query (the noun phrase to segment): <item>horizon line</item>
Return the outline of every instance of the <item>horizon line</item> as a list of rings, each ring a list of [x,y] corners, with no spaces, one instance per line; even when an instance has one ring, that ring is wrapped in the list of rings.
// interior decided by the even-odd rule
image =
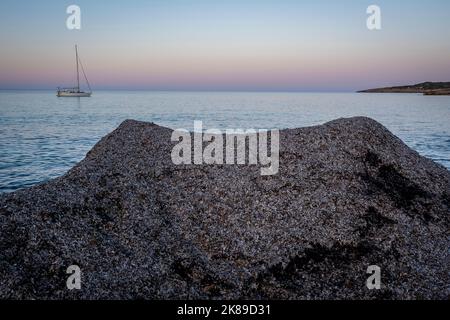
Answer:
[[[298,90],[281,90],[277,89],[271,90],[262,90],[240,89],[213,89],[215,90],[207,89],[151,89],[137,88],[133,89],[129,88],[103,88],[99,89],[93,90],[98,92],[105,91],[130,91],[165,92],[234,92],[269,93],[277,93],[275,92],[284,93],[356,93],[358,90]],[[0,88],[0,91],[53,91],[58,88]]]

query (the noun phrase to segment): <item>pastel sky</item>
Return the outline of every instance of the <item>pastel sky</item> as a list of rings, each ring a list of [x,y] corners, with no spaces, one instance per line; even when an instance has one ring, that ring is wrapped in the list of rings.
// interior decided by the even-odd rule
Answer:
[[[205,90],[282,91],[350,91],[372,87],[414,83],[425,81],[450,81],[450,1],[446,0],[251,0],[73,0],[69,1],[55,0],[28,1],[18,0],[0,0],[0,89],[42,89],[72,85],[74,78],[74,43],[79,45],[81,58],[94,89]],[[366,8],[372,4],[380,5],[382,12],[382,31],[369,31],[366,27]],[[81,7],[82,30],[78,31],[66,29],[66,7],[74,3]]]

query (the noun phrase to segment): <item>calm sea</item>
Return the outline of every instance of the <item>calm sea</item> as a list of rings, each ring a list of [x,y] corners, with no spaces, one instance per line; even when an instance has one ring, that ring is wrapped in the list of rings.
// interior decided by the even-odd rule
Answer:
[[[341,117],[368,116],[379,121],[419,153],[436,161],[450,169],[450,97],[425,96],[413,94],[308,93],[170,92],[118,91],[98,91],[90,98],[57,98],[54,91],[0,91],[0,192],[9,192],[60,176],[82,159],[99,139],[114,129],[125,119],[145,120],[173,128],[192,129],[194,120],[202,120],[205,128],[289,128],[316,125]]]

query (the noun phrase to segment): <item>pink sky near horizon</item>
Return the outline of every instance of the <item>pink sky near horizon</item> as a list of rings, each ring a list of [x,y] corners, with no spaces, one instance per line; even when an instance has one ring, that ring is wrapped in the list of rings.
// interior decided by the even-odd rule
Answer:
[[[136,53],[126,59],[114,52],[100,60],[92,54],[88,54],[81,47],[81,56],[90,81],[98,87],[113,88],[158,88],[183,87],[194,89],[209,88],[213,87],[279,89],[286,88],[290,90],[297,88],[300,92],[303,88],[323,87],[330,90],[361,89],[371,85],[397,84],[409,78],[411,82],[430,81],[448,81],[450,65],[446,57],[437,57],[418,63],[419,57],[413,55],[405,57],[390,55],[389,59],[365,54],[348,54],[334,51],[330,55],[322,52],[295,55],[279,54],[275,60],[270,54],[254,57],[250,54],[218,54],[205,52],[204,56],[197,54],[179,56],[175,54],[154,54]],[[67,50],[67,56],[32,59],[16,54],[14,59],[1,67],[0,84],[18,84],[25,83],[31,86],[42,87],[66,86],[73,84],[75,70],[72,50]],[[436,59],[441,59],[439,65]]]

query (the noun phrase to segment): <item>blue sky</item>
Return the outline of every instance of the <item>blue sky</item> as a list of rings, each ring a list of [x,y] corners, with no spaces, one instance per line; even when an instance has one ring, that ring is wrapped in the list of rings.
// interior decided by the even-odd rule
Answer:
[[[450,81],[450,1],[440,0],[391,0],[381,1],[347,0],[336,1],[248,0],[184,0],[145,1],[141,0],[121,1],[117,0],[41,1],[1,0],[0,5],[0,88],[53,88],[60,85],[70,85],[73,81],[73,46],[76,42],[94,88],[117,89],[185,90],[349,91],[369,87],[431,81]],[[72,4],[80,5],[82,12],[82,31],[69,30],[65,27],[66,7]],[[380,5],[382,12],[382,31],[369,31],[366,27],[366,7],[372,4]]]

